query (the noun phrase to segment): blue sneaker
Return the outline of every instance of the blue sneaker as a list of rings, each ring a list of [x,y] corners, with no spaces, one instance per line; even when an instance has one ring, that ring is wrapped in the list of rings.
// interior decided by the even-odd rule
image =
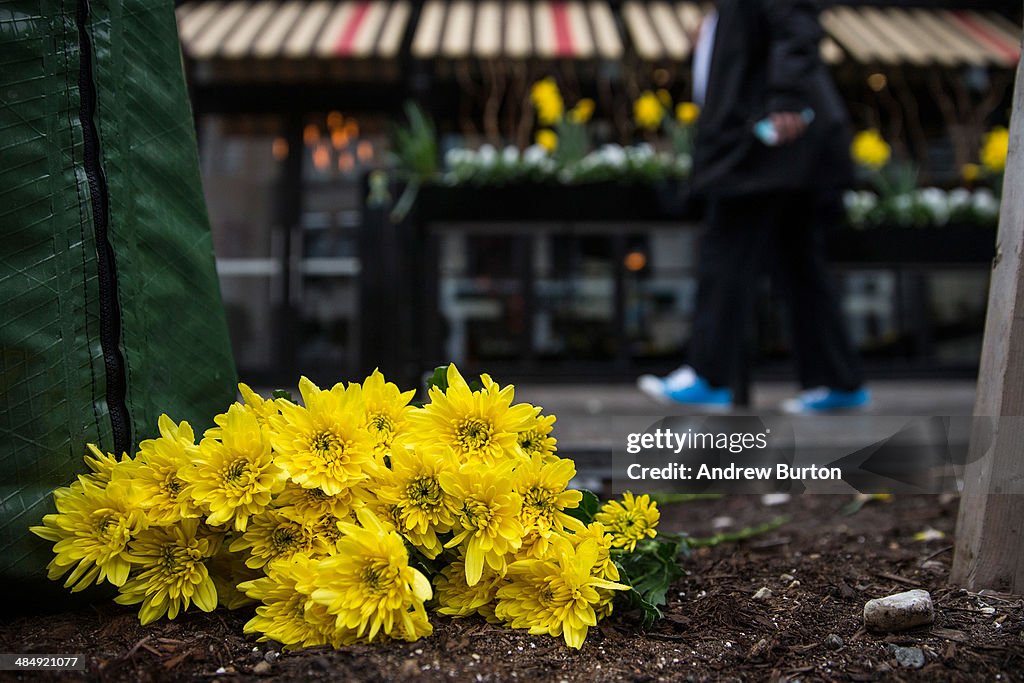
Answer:
[[[668,404],[672,403],[698,407],[712,411],[721,411],[730,410],[732,403],[732,392],[726,388],[713,388],[689,366],[683,366],[663,378],[652,375],[644,375],[638,378],[637,386],[643,393],[659,403]]]
[[[851,391],[836,390],[823,387],[804,391],[796,398],[785,401],[782,406],[783,412],[790,414],[815,414],[858,410],[868,407],[871,402],[871,396],[868,390],[861,388]]]

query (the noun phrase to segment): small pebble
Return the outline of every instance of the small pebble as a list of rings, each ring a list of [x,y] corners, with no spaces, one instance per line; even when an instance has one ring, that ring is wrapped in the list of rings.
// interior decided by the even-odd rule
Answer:
[[[934,619],[934,610],[930,594],[924,590],[917,589],[867,601],[864,607],[863,616],[865,625],[869,630],[882,631],[898,631],[932,623]]]
[[[275,650],[268,650],[264,656],[265,661],[268,663],[273,663],[280,656],[280,652]]]
[[[837,650],[843,647],[844,643],[843,639],[839,636],[835,634],[829,634],[825,639],[824,643],[828,648],[833,650]]]
[[[215,674],[220,675],[222,675],[226,673],[226,671],[225,667],[221,666],[215,671]]]
[[[253,667],[252,672],[257,675],[265,675],[271,671],[271,666],[269,662],[263,661],[258,663]]]
[[[934,560],[927,560],[921,564],[921,568],[935,574],[941,574],[945,572],[945,565],[941,562]]]
[[[915,647],[910,647],[892,646],[891,650],[899,666],[906,668],[919,669],[925,665],[926,659],[924,652],[921,648]]]
[[[785,582],[790,582],[794,580],[795,578],[793,575],[788,573],[785,573],[780,576],[780,580],[781,580]]]
[[[753,598],[755,600],[762,601],[767,600],[773,597],[773,592],[768,588],[763,586],[754,593]]]

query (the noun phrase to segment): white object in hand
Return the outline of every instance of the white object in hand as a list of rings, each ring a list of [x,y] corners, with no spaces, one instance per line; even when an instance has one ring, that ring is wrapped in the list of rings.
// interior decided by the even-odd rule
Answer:
[[[770,117],[765,117],[757,122],[754,126],[753,130],[754,134],[761,142],[767,146],[777,146],[779,143],[779,135]],[[813,121],[815,117],[814,110],[807,108],[802,111],[800,115],[805,124],[810,125]]]

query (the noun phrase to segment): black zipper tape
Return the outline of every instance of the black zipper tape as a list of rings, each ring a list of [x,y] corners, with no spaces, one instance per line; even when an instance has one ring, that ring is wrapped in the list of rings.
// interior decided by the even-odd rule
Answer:
[[[97,95],[93,75],[93,57],[91,41],[87,27],[90,11],[89,0],[78,0],[76,20],[79,38],[80,69],[79,76],[80,109],[79,115],[84,141],[83,163],[89,190],[97,256],[100,314],[100,340],[106,375],[106,402],[111,423],[115,454],[129,451],[131,444],[131,430],[126,401],[126,373],[125,362],[119,348],[121,328],[115,256],[109,237],[109,189],[102,169],[99,138],[96,122]]]

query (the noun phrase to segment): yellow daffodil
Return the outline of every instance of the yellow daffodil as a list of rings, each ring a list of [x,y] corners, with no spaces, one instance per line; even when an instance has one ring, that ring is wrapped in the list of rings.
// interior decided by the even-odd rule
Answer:
[[[991,172],[1000,173],[1005,169],[1006,161],[1008,155],[1009,133],[1008,129],[1004,127],[995,127],[984,136],[980,156],[982,164]]]
[[[966,163],[961,168],[961,177],[963,181],[969,184],[975,183],[981,177],[981,166],[974,163]]]
[[[561,120],[564,110],[564,102],[555,80],[550,76],[534,83],[531,89],[531,100],[537,112],[538,119],[542,125],[552,125]]]
[[[692,102],[680,102],[675,109],[675,114],[677,122],[685,126],[693,125],[699,117],[700,113],[700,107],[696,104]]]
[[[879,169],[887,165],[891,157],[891,148],[885,141],[877,129],[870,129],[859,132],[854,138],[851,147],[851,154],[855,162],[870,169]]]
[[[628,586],[596,577],[593,572],[598,560],[598,547],[594,540],[588,539],[574,548],[569,544],[562,545],[557,559],[529,559],[516,561],[508,566],[509,583],[498,589],[495,615],[513,628],[528,629],[531,634],[549,634],[556,637],[562,636],[568,647],[578,649],[582,647],[590,627],[597,624],[598,616],[595,608],[603,602],[599,590],[628,590]]]
[[[455,514],[455,535],[444,547],[463,546],[467,585],[473,586],[480,581],[485,564],[501,574],[506,567],[506,555],[519,549],[522,543],[524,532],[520,518],[523,498],[513,490],[512,461],[507,461],[499,465],[491,466],[480,464],[463,465],[456,471],[441,472],[440,481],[445,491],[457,501],[458,507]]]
[[[337,626],[354,631],[357,637],[372,642],[379,634],[405,640],[415,640],[432,632],[423,604],[432,597],[431,585],[424,575],[408,564],[408,556],[402,537],[396,532],[388,531],[366,507],[356,512],[361,526],[350,524],[343,526],[344,535],[339,543],[338,554],[322,560],[317,565],[316,589],[312,593],[312,599],[335,617]]]
[[[612,546],[632,553],[638,542],[646,538],[654,538],[657,534],[656,527],[660,518],[656,503],[646,494],[636,497],[631,492],[625,492],[621,501],[615,500],[606,502],[595,516],[595,521],[604,525],[611,538]]]
[[[179,470],[179,476],[188,483],[185,491],[206,514],[206,522],[212,526],[231,525],[235,530],[245,531],[250,517],[261,512],[270,504],[272,496],[284,487],[284,474],[274,461],[267,432],[262,429],[253,413],[245,410],[238,404],[233,404],[223,417],[220,438],[205,437],[192,453],[192,464]]]
[[[122,586],[128,578],[130,569],[128,545],[131,540],[147,527],[148,521],[142,509],[140,496],[128,481],[112,481],[103,487],[83,477],[77,486],[59,489],[53,493],[58,513],[45,515],[41,526],[34,526],[29,529],[42,538],[55,543],[53,549],[55,556],[48,565],[48,578],[55,580],[71,572],[63,585],[75,592],[82,590],[92,584],[107,581],[116,586]]]
[[[635,125],[642,129],[652,131],[657,130],[660,126],[664,117],[665,112],[665,108],[656,94],[650,91],[645,91],[641,95],[634,103],[633,109]]]
[[[412,428],[411,440],[418,446],[429,449],[449,447],[462,462],[500,463],[516,450],[517,434],[529,427],[536,409],[528,404],[512,405],[515,390],[511,385],[501,388],[486,375],[481,376],[483,388],[474,392],[453,364],[447,368],[447,391],[432,386],[429,392],[430,403],[410,417]]]
[[[582,98],[569,113],[569,120],[574,123],[581,124],[587,123],[591,119],[595,109],[595,101],[589,98]]]
[[[304,487],[319,488],[328,495],[336,495],[368,478],[374,467],[375,440],[366,426],[366,413],[361,391],[338,384],[329,390],[322,390],[303,376],[299,383],[304,407],[282,399],[279,405],[281,414],[270,418],[272,440],[279,464],[294,482]]]
[[[203,611],[209,612],[216,608],[218,602],[216,588],[204,562],[213,555],[209,539],[197,537],[199,522],[195,519],[188,519],[169,527],[154,527],[141,532],[131,544],[131,562],[137,566],[114,600],[119,604],[128,605],[142,603],[139,613],[141,625],[149,624],[165,615],[172,620],[193,603]]]
[[[537,131],[535,138],[535,143],[550,153],[554,152],[557,148],[558,144],[558,135],[553,130],[545,128]]]

